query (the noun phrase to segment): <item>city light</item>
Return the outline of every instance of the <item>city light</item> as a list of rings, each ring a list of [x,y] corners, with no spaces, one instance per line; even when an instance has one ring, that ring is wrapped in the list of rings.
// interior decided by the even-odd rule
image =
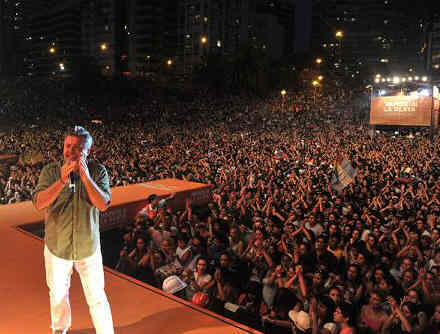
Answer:
[[[414,79],[411,77],[412,76],[408,77],[408,81],[412,81]]]
[[[52,54],[54,54],[56,51],[54,47],[50,47],[49,52]]]
[[[400,82],[400,78],[398,76],[394,76],[396,77],[393,77],[393,83],[397,83],[396,84]]]
[[[222,47],[222,43],[219,39],[217,42],[217,47],[220,47],[218,48]]]
[[[415,80],[419,80],[419,76],[415,76],[414,79]]]
[[[407,79],[406,78],[402,78],[401,80],[402,82],[406,82]]]
[[[378,79],[377,77],[375,80],[375,83],[379,83],[380,81],[379,77]]]
[[[337,30],[339,31],[336,31],[335,36],[337,38],[343,38],[344,34],[345,33],[341,30]]]
[[[386,79],[384,78],[381,79],[382,82],[386,82]]]
[[[108,50],[106,49],[108,48],[106,43],[102,43],[100,47],[102,51]]]
[[[65,69],[65,67],[63,63],[59,63],[59,67],[61,71],[64,71]]]
[[[423,76],[422,79],[422,81],[426,82],[428,79],[426,76]]]
[[[288,92],[284,89],[282,90],[281,91],[281,95],[284,97],[287,93]]]
[[[386,94],[386,91],[384,90],[380,90],[379,92],[379,96],[382,96]]]
[[[316,87],[317,85],[318,87],[319,83],[317,80],[313,80],[315,81],[312,81],[312,85]]]
[[[321,64],[322,63],[322,59],[321,58],[317,58],[316,61],[317,64]]]
[[[318,75],[318,80],[321,81],[323,80],[323,76],[321,74],[319,77]]]
[[[201,42],[202,44],[206,44],[207,42],[207,37],[206,36],[202,36],[201,38]]]
[[[391,78],[388,77],[386,80],[387,82],[391,82]]]
[[[170,59],[167,60],[167,65],[170,66],[173,64],[173,61]]]
[[[380,78],[381,76],[381,74],[376,74],[375,76],[376,78]]]

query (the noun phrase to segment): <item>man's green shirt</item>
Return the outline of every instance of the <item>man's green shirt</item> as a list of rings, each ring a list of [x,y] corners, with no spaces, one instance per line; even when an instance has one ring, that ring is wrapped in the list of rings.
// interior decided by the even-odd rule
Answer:
[[[100,244],[99,239],[99,210],[91,203],[85,187],[78,176],[75,182],[75,191],[74,193],[67,183],[54,202],[46,209],[45,216],[45,242],[51,253],[58,257],[69,260],[80,260],[92,255]],[[55,162],[45,166],[41,172],[38,183],[32,198],[35,205],[37,193],[48,188],[61,177],[61,162]],[[109,177],[104,166],[95,162],[89,161],[88,167],[91,177],[100,189],[110,195]]]

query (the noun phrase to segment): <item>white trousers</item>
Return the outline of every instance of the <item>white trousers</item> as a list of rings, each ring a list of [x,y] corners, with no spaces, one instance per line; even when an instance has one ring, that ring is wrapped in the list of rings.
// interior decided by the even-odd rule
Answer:
[[[71,310],[69,300],[69,291],[71,280],[71,276],[74,268],[79,274],[91,317],[97,334],[114,334],[113,322],[110,307],[104,289],[104,274],[101,251],[99,245],[96,252],[91,256],[79,261],[66,260],[53,255],[45,245],[44,253],[46,276],[46,281],[49,288],[52,330],[68,330],[71,326]]]

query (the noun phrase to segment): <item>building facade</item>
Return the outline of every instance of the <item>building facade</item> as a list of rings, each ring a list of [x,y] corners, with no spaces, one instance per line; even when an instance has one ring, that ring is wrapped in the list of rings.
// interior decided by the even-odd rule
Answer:
[[[425,69],[428,74],[432,77],[433,81],[439,84],[440,82],[440,11],[435,12],[431,12],[429,16],[424,20],[425,31],[424,32],[424,42],[421,49],[421,53],[424,58]]]
[[[22,70],[23,66],[23,56],[20,52],[23,41],[23,5],[21,1],[0,0],[0,74],[7,75],[12,75]]]
[[[316,55],[333,56],[332,60],[342,68],[354,76],[358,75],[359,70],[367,66],[370,71],[377,72],[389,71],[394,72],[406,71],[417,66],[419,62],[418,50],[420,45],[421,31],[416,13],[411,10],[411,2],[404,0],[397,1],[393,0],[313,0],[313,9],[312,49]],[[339,30],[343,31],[343,37],[338,39],[334,34]]]
[[[275,0],[271,1],[257,0],[182,0],[179,7],[178,18],[178,44],[179,48],[178,57],[179,64],[185,73],[191,72],[195,65],[202,63],[209,53],[217,53],[227,56],[233,56],[240,52],[241,48],[250,46],[263,49],[270,59],[276,60],[294,52],[295,30],[295,0]]]
[[[23,10],[23,20],[20,29],[21,36],[17,38],[21,43],[18,49],[22,53],[17,57],[24,61],[23,74],[30,75],[70,75],[73,70],[84,63],[97,67],[104,75],[143,75],[161,65],[166,65],[166,60],[176,55],[177,43],[177,6],[175,1],[165,0],[153,0],[149,1],[135,0],[126,1],[112,0],[65,0],[52,1],[34,0],[27,2],[17,2]],[[13,36],[2,28],[2,34]],[[0,11],[11,10],[2,6]],[[11,1],[3,0],[2,5]]]

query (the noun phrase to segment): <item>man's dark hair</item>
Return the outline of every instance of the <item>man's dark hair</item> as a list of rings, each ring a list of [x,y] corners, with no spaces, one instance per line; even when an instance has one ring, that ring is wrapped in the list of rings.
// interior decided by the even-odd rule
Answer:
[[[80,126],[73,126],[68,128],[65,134],[65,137],[70,136],[80,137],[84,139],[85,146],[84,148],[88,150],[92,145],[93,143],[93,139],[89,132],[84,128]]]

